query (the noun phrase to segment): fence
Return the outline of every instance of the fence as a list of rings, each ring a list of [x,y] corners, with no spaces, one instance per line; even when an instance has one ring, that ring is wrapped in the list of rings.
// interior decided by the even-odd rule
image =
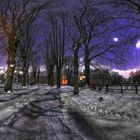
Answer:
[[[112,92],[123,93],[121,94],[126,93],[133,93],[137,94],[140,93],[140,84],[125,84],[111,85],[105,84],[107,85],[92,85],[92,88],[95,90],[108,92]]]

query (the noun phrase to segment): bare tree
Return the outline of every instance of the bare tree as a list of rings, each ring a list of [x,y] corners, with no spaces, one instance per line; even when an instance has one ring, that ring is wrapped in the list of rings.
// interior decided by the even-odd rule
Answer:
[[[48,74],[48,79],[52,79],[52,76],[51,76],[55,65],[56,67],[56,72],[57,88],[60,88],[61,84],[61,75],[63,66],[64,58],[65,43],[66,39],[66,14],[64,12],[60,12],[56,14],[56,12],[54,12],[49,14],[50,28],[49,32],[50,32],[46,42],[47,42],[46,44],[47,46],[45,58],[46,59],[45,63],[46,61],[47,72],[49,75]],[[48,82],[50,82],[49,80]]]
[[[57,88],[60,88],[61,82],[61,76],[64,60],[64,54],[65,56],[64,52],[65,48],[66,36],[66,15],[65,13],[61,13],[60,18],[61,23],[58,27],[58,41],[57,45],[58,45],[56,49],[56,61],[57,77]]]
[[[46,40],[44,50],[44,54],[45,52],[44,56],[44,60],[46,68],[47,77],[48,85],[54,86],[54,74],[55,60],[54,49],[52,37],[52,34],[50,34],[48,38]]]
[[[68,28],[69,35],[73,45],[72,44],[73,58],[74,56],[73,60],[73,64],[74,70],[73,69],[74,76],[73,80],[74,86],[74,95],[78,95],[79,93],[79,52],[82,46],[81,39],[81,34],[82,36],[81,32],[79,32],[81,33],[77,32],[78,27],[77,23],[77,19],[79,15],[74,15],[72,18],[72,23],[71,23],[67,26]],[[74,28],[74,33],[73,31]]]
[[[31,64],[32,57],[34,52],[34,48],[33,48],[35,44],[37,33],[38,30],[33,26],[33,22],[35,18],[36,17],[31,15],[25,23],[21,25],[20,30],[21,33],[23,33],[22,38],[21,38],[17,54],[17,58],[20,66],[21,66],[23,72],[22,85],[25,86],[26,86],[27,82],[29,85],[29,75],[28,73],[29,67]]]
[[[30,66],[32,69],[32,71],[30,77],[30,84],[32,84],[33,85],[37,83],[38,84],[40,80],[39,76],[40,78],[40,57],[41,59],[39,49],[40,49],[39,46],[34,46],[34,47],[31,53]]]
[[[75,40],[74,41],[73,49],[74,57],[74,95],[78,95],[79,93],[79,70],[78,72],[79,68],[79,56],[78,55],[80,47],[81,49],[81,44],[79,39]]]
[[[98,39],[102,34],[102,39],[104,33],[108,31],[107,30],[103,30],[101,26],[102,24],[108,20],[108,18],[105,19],[105,18],[102,12],[99,11],[99,9],[93,7],[91,2],[87,0],[86,2],[82,3],[81,2],[82,6],[79,10],[81,12],[77,12],[79,13],[79,16],[75,16],[75,19],[78,31],[81,35],[81,38],[82,44],[84,48],[84,56],[85,74],[85,81],[87,85],[90,85],[90,64],[92,59],[90,59],[90,56],[95,46],[94,43],[94,38],[96,41],[98,36]],[[103,39],[102,40],[103,43]],[[96,46],[97,48],[97,45]]]
[[[26,9],[29,3],[29,1],[27,0],[23,0],[21,4],[15,3],[17,2],[13,2],[9,0],[3,4],[1,8],[0,15],[0,22],[3,30],[7,38],[8,45],[6,49],[8,57],[7,64],[8,68],[7,69],[5,87],[5,91],[12,91],[13,76],[15,68],[15,59],[18,46],[20,41],[21,35],[19,31],[20,29],[21,24],[27,19],[30,14],[28,16],[26,13]],[[31,14],[34,15],[34,12]]]
[[[65,56],[65,58],[64,58],[64,66],[63,66],[63,72],[66,76],[68,81],[68,83],[67,84],[70,85],[72,80],[72,75],[73,75],[74,67],[73,67],[73,57],[71,56],[71,54],[69,56]],[[68,51],[68,50],[67,50]],[[71,53],[72,53],[72,52]]]
[[[6,0],[6,1],[0,3],[0,23],[3,31],[7,39],[7,44],[6,51],[8,56],[7,65],[8,66],[6,76],[5,89],[6,93],[8,91],[12,91],[13,78],[15,67],[15,59],[17,50],[22,34],[20,31],[20,27],[31,15],[34,17],[36,17],[40,10],[45,9],[52,6],[50,5],[53,4],[49,1],[50,2],[45,2],[42,4],[31,6],[32,5],[30,0],[23,0],[19,2],[10,0]]]
[[[126,52],[126,47],[123,47],[125,42],[115,43],[114,44],[110,38],[111,36],[113,31],[111,27],[110,27],[114,21],[112,20],[112,16],[108,14],[108,16],[107,17],[106,11],[97,7],[95,9],[95,7],[94,3],[88,0],[85,1],[81,3],[82,7],[80,7],[78,14],[80,16],[75,16],[75,21],[79,34],[81,34],[81,38],[80,38],[82,45],[84,49],[84,59],[86,84],[89,85],[90,85],[90,66],[93,61],[100,61],[100,63],[104,63],[103,62],[107,64],[109,62],[115,63],[118,61],[123,60],[124,53]]]

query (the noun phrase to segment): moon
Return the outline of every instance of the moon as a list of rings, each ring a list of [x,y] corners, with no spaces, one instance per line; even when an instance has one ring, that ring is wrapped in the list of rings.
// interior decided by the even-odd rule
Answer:
[[[112,39],[116,42],[118,42],[118,38],[116,37],[115,37]]]
[[[140,47],[140,40],[138,40],[136,44],[136,48],[139,49]]]

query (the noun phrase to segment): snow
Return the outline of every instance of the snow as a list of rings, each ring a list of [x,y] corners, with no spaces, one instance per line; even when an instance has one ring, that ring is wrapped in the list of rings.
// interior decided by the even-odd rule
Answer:
[[[6,92],[8,93],[12,93],[12,91],[10,90],[8,91]]]
[[[0,94],[0,122],[5,118],[9,116],[17,111],[24,106],[29,104],[32,101],[36,100],[39,97],[37,96],[41,96],[46,93],[50,90],[51,90],[55,87],[50,87],[46,85],[41,85],[27,86],[23,87],[20,85],[19,84],[18,89],[15,83],[13,86],[13,92],[9,93],[4,93],[4,92]]]
[[[120,93],[100,93],[87,88],[85,89],[81,89],[80,94],[79,96],[75,96],[71,95],[74,94],[71,92],[63,94],[60,95],[62,99],[69,108],[76,111],[84,117],[85,117],[88,122],[94,127],[98,127],[95,129],[99,130],[102,129],[103,132],[109,139],[114,140],[137,140],[138,137],[140,140],[140,95],[130,94],[121,95]],[[100,97],[102,97],[104,101],[99,101]]]
[[[56,89],[56,86],[52,87],[49,86],[44,84],[45,85],[38,85],[22,87],[23,86],[19,85],[18,88],[14,84],[14,88],[12,93],[7,93],[0,94],[0,121],[9,116],[31,102],[37,99],[51,91],[57,93],[61,93],[60,95],[62,100],[65,104],[66,108],[70,108],[72,111],[76,111],[77,112],[83,117],[87,120],[87,121],[92,127],[95,133],[95,131],[96,131],[98,135],[103,135],[100,137],[108,138],[111,140],[139,140],[140,138],[140,97],[139,93],[138,95],[130,93],[126,93],[123,95],[119,93],[108,93],[100,92],[100,93],[87,88],[80,89],[80,94],[75,96],[73,94],[73,87],[69,86],[63,86],[59,89]],[[103,101],[98,99],[103,98]],[[64,111],[66,111],[65,108]],[[12,98],[15,97],[17,98]]]
[[[72,91],[73,88],[69,86],[63,87],[61,88],[63,89],[56,89],[56,86],[52,87],[51,87],[46,84],[41,85],[41,84],[30,86],[30,85],[22,87],[20,83],[17,88],[17,84],[14,84],[13,87],[13,92],[7,93],[2,92],[4,85],[1,84],[0,86],[1,86],[0,103],[0,121],[2,120],[11,114],[17,111],[24,106],[29,104],[31,102],[39,98],[45,94],[50,91],[57,92],[55,93],[63,92]]]

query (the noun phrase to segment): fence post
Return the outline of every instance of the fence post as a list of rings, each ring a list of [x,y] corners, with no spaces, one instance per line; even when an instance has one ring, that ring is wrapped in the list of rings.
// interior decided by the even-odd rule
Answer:
[[[94,82],[93,87],[95,91],[96,88],[96,84]]]
[[[106,84],[106,92],[108,92],[108,84]]]
[[[101,86],[100,83],[98,89],[99,87],[99,91],[101,91]]]
[[[135,88],[135,94],[139,93],[138,92],[138,86],[136,81]]]
[[[121,82],[121,92],[119,93],[123,93],[123,87]]]

